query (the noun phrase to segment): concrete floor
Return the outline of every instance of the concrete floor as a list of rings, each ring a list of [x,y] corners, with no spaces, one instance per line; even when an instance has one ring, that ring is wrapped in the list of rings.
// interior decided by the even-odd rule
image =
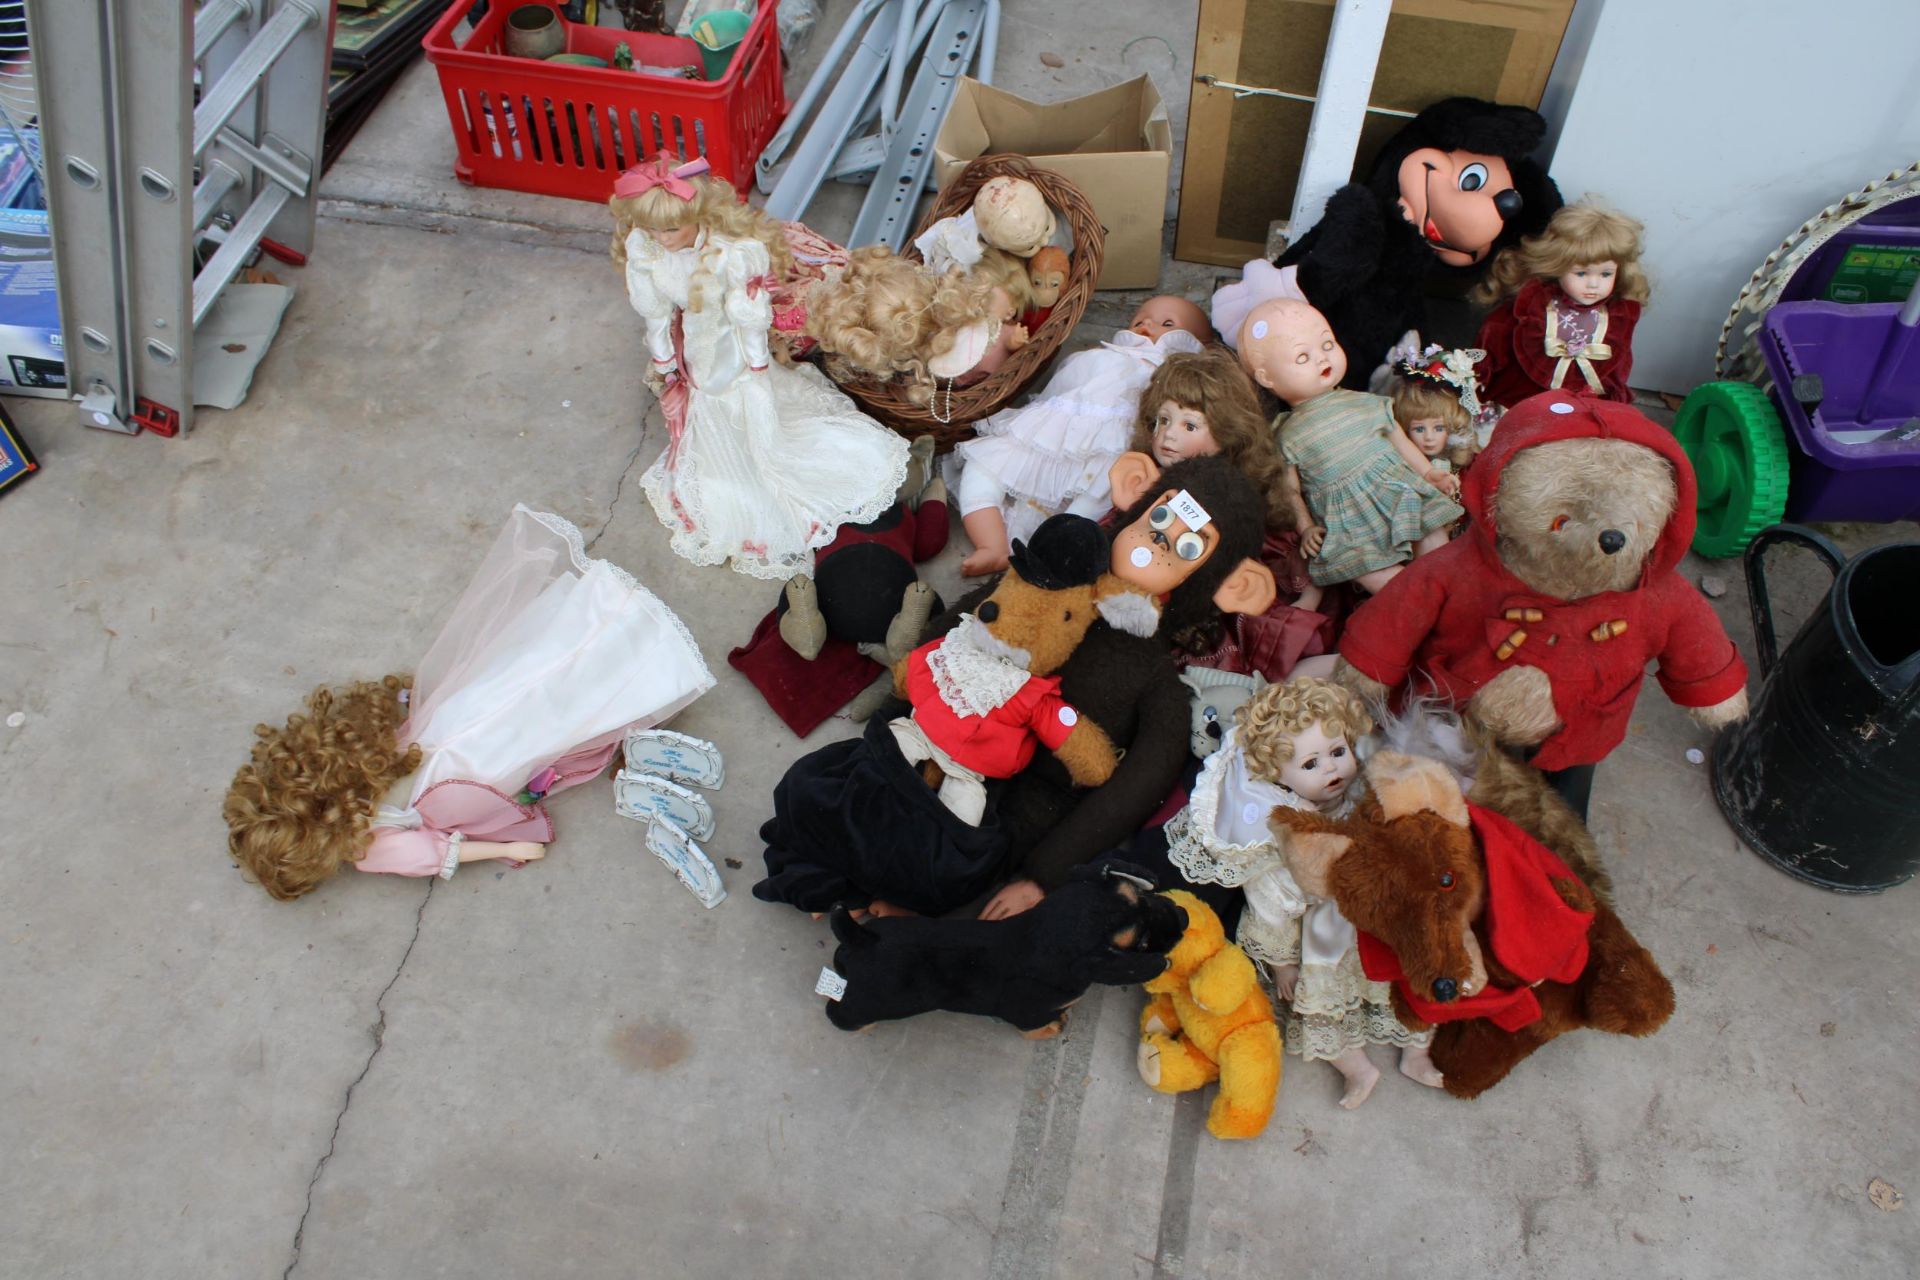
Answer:
[[[592,206],[458,188],[432,72],[418,67],[329,177],[317,252],[247,402],[176,440],[88,432],[58,403],[11,400],[45,473],[0,501],[0,711],[25,718],[0,730],[0,1009],[0,1277],[892,1275],[923,1276],[1882,1276],[1915,1274],[1920,1210],[1875,1208],[1869,1180],[1920,1191],[1915,889],[1849,899],[1797,884],[1739,848],[1685,751],[1708,740],[1649,687],[1627,743],[1600,772],[1592,817],[1627,920],[1673,975],[1680,1012],[1646,1043],[1583,1035],[1557,1043],[1477,1105],[1388,1079],[1361,1113],[1340,1112],[1332,1070],[1290,1062],[1272,1128],[1259,1141],[1222,1145],[1203,1133],[1204,1099],[1152,1095],[1132,1066],[1137,994],[1095,989],[1062,1039],[1038,1046],[987,1023],[940,1015],[848,1037],[829,1027],[810,988],[827,954],[825,926],[749,898],[771,783],[803,751],[852,730],[838,720],[798,743],[723,660],[774,597],[769,585],[676,562],[634,482],[662,441],[630,351],[638,338]],[[565,514],[682,613],[720,681],[675,727],[720,740],[731,758],[713,853],[742,860],[717,911],[702,910],[613,812],[605,783],[560,796],[553,857],[517,873],[470,867],[445,885],[347,874],[296,905],[271,902],[225,858],[219,800],[258,720],[282,718],[312,686],[411,664],[516,500]],[[1038,0],[1009,0],[1001,82],[1039,98],[1120,79],[1128,39],[1158,31],[1175,53],[1162,90],[1183,117],[1192,12],[1143,0],[1077,4],[1078,26]],[[1721,611],[1752,654],[1736,581]],[[952,584],[957,547],[933,574]]]

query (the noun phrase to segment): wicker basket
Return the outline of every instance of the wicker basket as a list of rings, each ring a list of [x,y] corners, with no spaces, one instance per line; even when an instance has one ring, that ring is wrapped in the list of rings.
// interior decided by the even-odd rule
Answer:
[[[1079,322],[1090,300],[1104,260],[1104,231],[1089,201],[1070,181],[1051,171],[1034,167],[1026,157],[1002,153],[973,161],[935,200],[916,231],[916,237],[941,218],[965,213],[979,188],[996,176],[1022,177],[1034,183],[1058,216],[1064,217],[1072,231],[1073,245],[1069,274],[1051,314],[1023,347],[1012,353],[1000,369],[981,382],[949,393],[943,385],[931,406],[918,406],[907,399],[907,381],[851,378],[838,385],[869,414],[909,438],[931,434],[941,454],[974,435],[972,424],[997,412],[1041,373]],[[902,255],[918,260],[919,252],[909,243]]]

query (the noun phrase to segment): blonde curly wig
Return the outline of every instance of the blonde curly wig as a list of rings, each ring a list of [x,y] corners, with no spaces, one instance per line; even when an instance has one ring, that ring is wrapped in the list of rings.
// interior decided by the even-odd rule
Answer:
[[[992,317],[992,282],[983,275],[970,278],[956,269],[936,277],[882,245],[853,250],[845,272],[815,284],[808,294],[806,332],[820,344],[828,374],[840,381],[863,376],[883,381],[899,376],[914,383],[908,397],[924,404],[931,400],[932,382],[926,362],[951,349],[960,328]]]
[[[610,198],[609,208],[615,224],[610,250],[611,259],[624,270],[627,259],[626,242],[633,231],[674,231],[693,224],[735,240],[754,239],[766,246],[772,274],[784,280],[791,275],[794,265],[791,248],[779,221],[742,202],[730,183],[712,176],[698,176],[688,179],[696,192],[691,200],[680,199],[662,186],[655,186],[634,196]],[[699,310],[690,300],[690,309]]]
[[[1515,295],[1530,278],[1556,279],[1576,267],[1611,260],[1618,266],[1613,297],[1644,302],[1650,293],[1647,279],[1640,265],[1643,224],[1625,214],[1585,201],[1562,206],[1539,235],[1528,237],[1497,255],[1485,279],[1472,290],[1472,298],[1483,303],[1500,302]]]
[[[307,893],[346,864],[365,856],[374,811],[390,785],[418,769],[421,753],[417,744],[401,750],[396,734],[407,715],[398,695],[413,684],[411,675],[392,674],[377,682],[358,682],[337,688],[321,685],[306,697],[304,714],[291,715],[283,728],[257,724],[251,761],[240,768],[228,790],[223,806],[231,856],[275,899],[290,900]]]
[[[1235,712],[1239,743],[1245,751],[1250,773],[1257,779],[1278,783],[1281,769],[1292,760],[1294,736],[1317,722],[1328,736],[1344,736],[1350,744],[1373,729],[1374,722],[1360,696],[1330,680],[1302,677],[1261,689]]]
[[[1179,352],[1167,356],[1155,372],[1139,401],[1131,449],[1150,454],[1159,405],[1170,400],[1182,408],[1204,414],[1218,450],[1265,495],[1267,525],[1278,532],[1298,527],[1294,501],[1285,479],[1285,466],[1261,408],[1255,386],[1230,349],[1215,344],[1198,353]]]

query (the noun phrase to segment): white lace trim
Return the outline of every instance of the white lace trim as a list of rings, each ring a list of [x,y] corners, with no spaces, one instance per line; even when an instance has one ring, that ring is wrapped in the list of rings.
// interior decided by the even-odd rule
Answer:
[[[1286,1051],[1307,1060],[1330,1060],[1351,1049],[1376,1044],[1402,1048],[1428,1044],[1432,1038],[1432,1031],[1413,1032],[1400,1023],[1390,1007],[1366,1005],[1343,1017],[1331,1018],[1320,1015],[1296,1016],[1286,1011],[1281,1016]]]
[[[1236,739],[1237,729],[1229,729],[1218,750],[1206,759],[1187,804],[1166,826],[1170,860],[1191,883],[1212,883],[1240,888],[1261,871],[1280,862],[1281,854],[1277,843],[1271,839],[1242,844],[1225,840],[1216,832],[1227,776],[1236,759],[1243,757]],[[1271,789],[1281,794],[1265,798],[1306,810],[1314,807],[1277,784]],[[1299,909],[1304,910],[1308,901],[1300,894]],[[1285,875],[1283,864],[1274,868]],[[1292,887],[1291,876],[1285,882]]]
[[[1300,959],[1300,930],[1296,927],[1283,927],[1259,917],[1250,908],[1243,911],[1237,930],[1235,943],[1253,959],[1274,967],[1298,963]]]
[[[515,512],[524,512],[541,525],[562,538],[567,545],[571,562],[582,576],[598,565],[620,585],[657,608],[679,636],[701,674],[701,681],[687,701],[711,689],[716,683],[689,628],[667,604],[615,562],[588,557],[582,532],[571,522],[556,514],[534,510],[522,504],[516,504]]]
[[[462,846],[465,840],[464,834],[456,830],[447,834],[448,843],[437,878],[450,881],[460,864]]]
[[[985,717],[1012,699],[1034,676],[1002,657],[982,650],[975,642],[973,629],[984,627],[971,615],[967,615],[939,646],[928,652],[926,661],[938,693],[948,708],[962,717]]]

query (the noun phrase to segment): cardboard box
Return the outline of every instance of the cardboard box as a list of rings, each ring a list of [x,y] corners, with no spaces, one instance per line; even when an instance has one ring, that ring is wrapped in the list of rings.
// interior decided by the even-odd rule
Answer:
[[[1175,255],[1178,259],[1232,267],[1266,255],[1269,224],[1289,217],[1313,104],[1261,94],[1240,97],[1199,77],[1314,97],[1336,0],[1200,0]],[[1572,11],[1574,0],[1393,0],[1368,106],[1412,113],[1449,96],[1462,95],[1537,108]],[[1406,123],[1404,118],[1373,109],[1366,117],[1356,155],[1355,178],[1364,181],[1380,146]]]
[[[984,154],[1011,153],[1028,156],[1038,166],[1058,173],[1083,191],[1106,230],[1103,269],[1096,287],[1103,289],[1155,288],[1159,281],[1172,140],[1165,106],[1149,78],[1144,76],[1086,96],[1052,104],[1034,103],[963,76],[935,144],[935,180],[943,189],[974,159]]]

